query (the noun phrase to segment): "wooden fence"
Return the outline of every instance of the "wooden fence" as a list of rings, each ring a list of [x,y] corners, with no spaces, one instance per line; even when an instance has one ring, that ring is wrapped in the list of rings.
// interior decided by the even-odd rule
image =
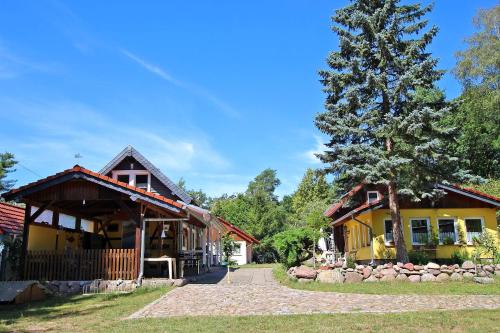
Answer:
[[[113,280],[120,279],[129,280],[137,278],[136,265],[136,253],[135,249],[107,249],[105,250],[81,250],[68,252],[44,251],[29,251],[25,261],[25,279],[34,280],[91,280],[96,279]]]

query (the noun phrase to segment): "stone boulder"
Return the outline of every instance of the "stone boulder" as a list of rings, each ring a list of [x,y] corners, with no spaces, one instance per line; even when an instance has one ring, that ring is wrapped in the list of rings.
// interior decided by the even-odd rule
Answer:
[[[450,279],[453,281],[462,281],[463,279],[462,275],[458,273],[455,272],[451,274]]]
[[[400,281],[405,282],[409,280],[408,276],[407,276],[404,274],[399,274],[396,278],[397,281]]]
[[[450,280],[450,276],[449,275],[445,273],[440,273],[442,274],[437,275],[436,280],[438,282],[448,282]]]
[[[475,264],[471,261],[464,261],[462,264],[462,268],[465,269],[469,270],[470,269],[474,269],[476,268]]]
[[[360,282],[363,280],[363,276],[355,272],[346,272],[345,277],[345,283],[355,283]]]
[[[489,284],[494,283],[494,279],[493,278],[485,277],[474,277],[473,280],[478,283],[483,284]]]
[[[372,273],[373,269],[372,267],[368,266],[364,268],[363,268],[362,272],[364,280],[365,279],[366,279],[370,277]]]
[[[309,267],[305,266],[301,266],[296,268],[293,274],[296,278],[301,279],[309,279],[313,280],[316,278],[317,274],[317,272],[313,269]]]
[[[421,281],[424,282],[434,282],[436,281],[436,277],[433,274],[425,273],[421,276]]]
[[[184,278],[180,278],[178,279],[174,279],[173,281],[173,285],[176,287],[181,287],[187,284],[187,280]]]
[[[411,263],[407,263],[403,265],[403,268],[407,270],[412,271],[414,270],[414,265]]]
[[[486,265],[482,268],[486,271],[492,273],[494,272],[494,267],[491,265]]]
[[[430,270],[429,269],[439,270],[441,267],[441,266],[435,263],[431,262],[430,262],[426,265],[426,269]]]
[[[387,282],[391,282],[395,280],[395,275],[383,275],[381,279],[380,280],[380,281]]]
[[[381,273],[382,276],[386,276],[390,275],[394,277],[398,274],[397,273],[393,268],[384,268],[386,269],[382,269],[380,273]]]
[[[494,274],[498,276],[500,276],[500,270],[495,270]]]
[[[378,282],[379,280],[373,275],[370,276],[362,282]]]
[[[324,283],[342,283],[344,282],[344,278],[341,272],[342,271],[338,269],[334,269],[334,270],[323,271],[319,272],[319,273],[316,278],[316,281]]]
[[[463,278],[467,279],[471,279],[474,278],[474,274],[469,272],[465,272],[464,274],[463,272]]]
[[[436,276],[440,274],[442,272],[438,269],[427,269],[428,273],[433,275]]]
[[[426,267],[420,265],[414,265],[414,270],[422,270]]]
[[[408,278],[409,281],[413,283],[416,283],[421,281],[421,276],[419,275],[410,275]]]

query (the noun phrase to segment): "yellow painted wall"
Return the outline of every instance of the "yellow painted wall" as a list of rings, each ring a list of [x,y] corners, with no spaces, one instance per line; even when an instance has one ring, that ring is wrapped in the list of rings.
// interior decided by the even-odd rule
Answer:
[[[28,243],[28,250],[33,250],[38,251],[40,250],[51,251],[55,250],[57,231],[56,229],[34,225],[30,225],[30,229]],[[71,232],[59,230],[58,246],[57,250],[62,251],[68,248],[75,249],[81,247],[80,233],[76,232]],[[73,238],[73,242],[70,242],[70,238]]]
[[[411,251],[412,247],[410,228],[410,218],[428,218],[434,231],[438,232],[438,218],[455,218],[458,224],[465,233],[465,218],[483,218],[484,224],[484,228],[493,235],[498,238],[496,216],[496,210],[488,208],[480,208],[434,209],[430,208],[428,209],[402,209],[401,214],[403,222],[403,227],[404,237],[407,249]],[[362,214],[356,218],[373,227],[373,237],[374,255],[375,259],[382,259],[395,258],[395,248],[385,245],[384,234],[384,220],[390,218],[389,209],[380,209],[375,211]],[[450,258],[453,252],[464,248],[458,245],[437,245],[436,250],[436,257],[440,259]],[[349,231],[348,238],[349,251],[353,251],[353,245],[357,237],[359,223],[352,220],[345,223]],[[355,248],[356,260],[370,260],[370,250],[369,246]],[[471,254],[475,246],[469,245],[464,249]]]

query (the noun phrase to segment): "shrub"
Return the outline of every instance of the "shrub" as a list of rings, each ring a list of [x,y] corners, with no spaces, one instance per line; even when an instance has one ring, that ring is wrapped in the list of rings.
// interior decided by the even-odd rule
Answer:
[[[495,264],[499,260],[500,254],[498,250],[497,239],[489,232],[485,229],[478,238],[474,238],[474,244],[477,246],[473,254],[473,258],[475,262],[480,262],[481,257],[485,255],[493,259]]]
[[[273,238],[273,245],[278,255],[278,261],[288,268],[294,266],[300,265],[300,263],[312,257],[312,253],[314,241],[314,231],[308,228],[303,227],[303,228],[290,229],[277,234]]]
[[[446,245],[452,245],[456,242],[450,237],[446,237],[443,241],[443,244]]]
[[[469,254],[467,251],[463,250],[457,250],[453,252],[451,256],[451,263],[453,264],[457,264],[462,265],[463,262],[471,259]]]
[[[276,263],[278,256],[274,247],[273,246],[273,241],[271,238],[267,238],[262,240],[259,245],[254,245],[253,250],[253,260],[258,263]]]
[[[421,265],[426,265],[429,261],[429,259],[428,254],[422,251],[411,251],[408,253],[409,259],[409,261],[414,264]]]
[[[356,260],[354,255],[350,255],[346,257],[346,262],[347,268],[351,268],[354,269],[356,266]]]

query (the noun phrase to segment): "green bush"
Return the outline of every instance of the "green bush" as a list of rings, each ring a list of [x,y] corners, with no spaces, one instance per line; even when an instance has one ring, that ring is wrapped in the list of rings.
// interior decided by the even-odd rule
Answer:
[[[429,261],[429,259],[428,254],[422,251],[411,251],[408,253],[409,259],[409,261],[414,264],[421,265],[426,265]]]
[[[446,237],[443,241],[443,244],[446,245],[452,245],[456,242],[450,237]]]
[[[453,252],[451,256],[451,263],[453,264],[457,264],[462,265],[463,262],[471,259],[469,254],[467,251],[463,250],[457,250]]]
[[[290,229],[277,234],[273,238],[273,245],[278,255],[278,261],[288,268],[294,266],[298,266],[302,262],[312,257],[312,253],[314,241],[314,231],[309,228],[304,227],[300,228]]]
[[[260,244],[253,246],[253,261],[259,263],[273,263],[277,262],[278,255],[273,245],[273,239],[267,238],[260,242]]]
[[[356,261],[355,256],[351,255],[349,255],[348,257],[347,255],[346,262],[347,268],[352,268],[353,270],[356,266]]]

